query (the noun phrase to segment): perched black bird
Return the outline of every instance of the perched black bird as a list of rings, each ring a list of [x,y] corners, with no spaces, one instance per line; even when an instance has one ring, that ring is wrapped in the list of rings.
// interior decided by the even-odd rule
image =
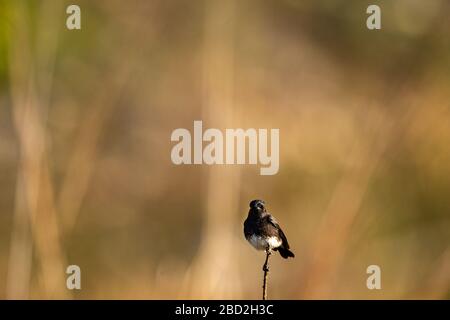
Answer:
[[[250,208],[248,216],[244,223],[244,234],[246,239],[258,250],[265,250],[269,253],[271,250],[278,251],[283,258],[294,257],[294,253],[290,249],[287,239],[279,225],[273,216],[269,213],[267,211],[265,207],[265,202],[261,200],[254,200],[249,203]]]

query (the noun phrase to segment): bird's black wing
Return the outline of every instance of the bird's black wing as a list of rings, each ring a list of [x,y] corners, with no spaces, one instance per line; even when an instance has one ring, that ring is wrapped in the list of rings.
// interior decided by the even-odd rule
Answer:
[[[254,230],[256,227],[254,219],[253,220],[250,216],[245,220],[244,225],[244,234],[246,239],[247,239],[255,232]]]
[[[278,231],[279,237],[281,238],[283,247],[286,249],[288,249],[290,248],[288,242],[288,241],[285,235],[275,218],[271,215],[269,215],[268,219],[269,223],[273,225]]]

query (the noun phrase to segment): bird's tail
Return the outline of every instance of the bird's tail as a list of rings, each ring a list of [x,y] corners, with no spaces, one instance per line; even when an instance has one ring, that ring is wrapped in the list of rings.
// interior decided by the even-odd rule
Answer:
[[[289,257],[295,257],[294,253],[288,249],[283,247],[278,247],[277,249],[282,257],[286,259]]]

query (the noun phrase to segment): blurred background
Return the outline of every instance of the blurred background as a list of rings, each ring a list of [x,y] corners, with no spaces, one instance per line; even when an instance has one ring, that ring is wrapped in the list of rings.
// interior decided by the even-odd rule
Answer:
[[[26,1],[0,0],[0,298],[128,299],[260,299],[265,253],[256,251],[244,240],[243,225],[251,199],[262,198],[282,226],[297,257],[285,261],[277,254],[271,260],[269,299],[376,299],[450,299],[450,2],[445,0],[350,1],[316,0],[93,1],[79,0],[82,30],[66,29],[66,9],[73,1]],[[276,176],[260,176],[258,166],[177,166],[171,163],[171,132],[178,127],[192,130],[193,120],[203,120],[203,128],[280,128],[280,170]],[[81,267],[81,290],[67,291],[65,269],[71,263]],[[368,30],[366,8],[373,3],[381,7],[382,30]],[[366,289],[366,268],[373,264],[381,266],[381,290]]]

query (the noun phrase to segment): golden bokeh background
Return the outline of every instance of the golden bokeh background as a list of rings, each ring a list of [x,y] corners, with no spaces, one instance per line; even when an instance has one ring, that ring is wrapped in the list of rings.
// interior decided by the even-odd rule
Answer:
[[[450,3],[446,0],[420,1],[310,0],[98,1],[80,0],[82,30],[65,29],[67,1],[0,1],[0,298],[123,299],[260,299],[264,253],[256,251],[245,241],[242,230],[250,199],[263,198],[282,226],[297,257],[286,261],[276,255],[272,258],[268,292],[271,299],[377,299],[450,299]],[[280,170],[276,176],[260,176],[258,165],[176,166],[170,161],[171,133],[175,128],[192,128],[194,120],[203,120],[204,128],[280,128]],[[65,269],[72,264],[81,266],[81,290],[67,291]],[[368,30],[366,9],[371,3],[381,6],[382,30]],[[382,290],[368,290],[366,268],[373,264],[381,266]]]

